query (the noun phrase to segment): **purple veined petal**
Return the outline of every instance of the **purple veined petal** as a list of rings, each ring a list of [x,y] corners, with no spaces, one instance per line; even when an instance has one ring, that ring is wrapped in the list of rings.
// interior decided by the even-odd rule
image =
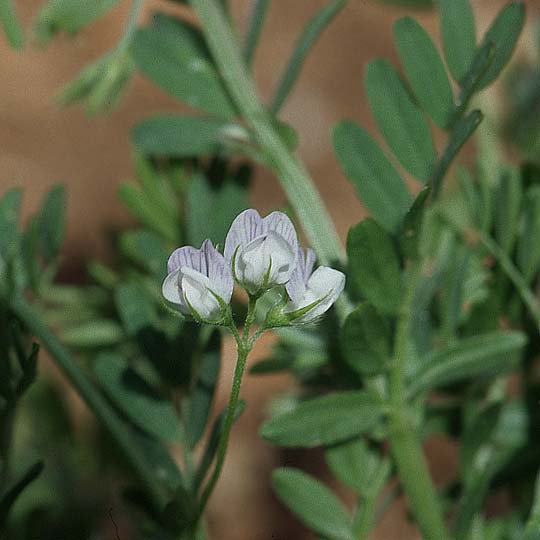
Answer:
[[[312,275],[315,262],[316,259],[314,251],[310,248],[306,248],[305,255],[303,266],[304,277],[304,281],[307,282],[310,276]]]
[[[274,211],[267,216],[262,220],[263,232],[268,232],[272,231],[282,236],[291,247],[296,256],[298,249],[298,242],[296,230],[292,222],[288,216],[282,212]]]
[[[225,259],[212,244],[211,240],[205,240],[202,245],[201,250],[206,261],[207,275],[209,279],[211,289],[219,296],[223,299],[226,304],[230,303],[234,287],[234,282],[230,266]]]
[[[226,260],[231,263],[235,252],[238,246],[247,244],[259,236],[263,233],[262,218],[256,210],[252,209],[248,209],[239,214],[232,223],[225,240],[224,255]]]
[[[299,247],[296,267],[289,280],[286,285],[286,290],[293,303],[297,303],[301,301],[306,291],[306,284],[312,273],[315,260],[314,252],[309,247],[305,251],[300,247]]]
[[[195,311],[196,315],[204,319],[213,320],[219,320],[222,316],[221,308],[217,299],[212,293],[212,284],[209,278],[198,272],[189,268],[184,267],[184,271],[181,274],[181,288],[187,306]]]
[[[321,266],[315,270],[308,280],[303,298],[299,302],[292,300],[285,309],[285,313],[298,310],[319,300],[321,301],[306,313],[293,321],[293,324],[299,324],[311,321],[325,313],[334,303],[343,291],[345,284],[345,275],[339,271],[325,266]]]
[[[167,267],[169,273],[179,269],[184,266],[191,268],[207,276],[206,260],[202,254],[201,250],[191,246],[185,246],[177,249],[172,253],[168,260]]]
[[[182,295],[180,286],[181,272],[180,267],[167,275],[162,285],[162,294],[166,300],[179,306],[181,311],[186,314],[190,312]]]

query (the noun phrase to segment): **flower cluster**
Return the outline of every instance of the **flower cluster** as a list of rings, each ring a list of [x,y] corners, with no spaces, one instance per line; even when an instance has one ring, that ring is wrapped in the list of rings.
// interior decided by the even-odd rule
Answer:
[[[315,259],[313,251],[309,248],[305,252],[299,247],[296,231],[290,219],[283,212],[273,212],[262,219],[256,210],[250,209],[243,212],[235,218],[226,237],[223,256],[212,244],[210,240],[205,240],[200,249],[189,246],[179,248],[173,252],[168,261],[168,274],[163,283],[162,291],[165,299],[177,305],[180,311],[200,321],[217,324],[225,319],[233,291],[235,281],[253,297],[257,298],[272,288],[283,286],[286,293],[283,301],[277,306],[278,316],[274,313],[275,325],[310,322],[326,312],[343,291],[345,280],[344,273],[322,265],[313,271]]]

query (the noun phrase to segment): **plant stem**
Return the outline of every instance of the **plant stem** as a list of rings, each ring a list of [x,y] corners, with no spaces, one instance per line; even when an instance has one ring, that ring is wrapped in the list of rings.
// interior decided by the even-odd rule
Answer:
[[[408,498],[413,513],[425,540],[449,540],[449,535],[446,529],[436,490],[433,484],[418,436],[409,417],[404,385],[406,361],[409,349],[410,324],[416,291],[422,277],[422,262],[417,260],[409,272],[407,289],[404,298],[396,332],[395,348],[389,388],[392,409],[389,420],[389,440],[401,483]]]
[[[225,422],[222,433],[217,452],[217,461],[211,477],[206,486],[200,500],[197,521],[203,512],[218,480],[224,463],[230,434],[234,420],[235,410],[238,402],[243,375],[249,350],[240,343],[238,345],[238,354],[227,411]]]
[[[331,219],[320,196],[306,170],[296,157],[290,152],[274,128],[273,119],[259,99],[227,17],[221,5],[214,0],[189,0],[198,13],[207,42],[226,85],[240,112],[253,131],[260,146],[275,168],[283,188],[302,224],[307,237],[317,254],[321,264],[329,264],[334,260],[344,261],[344,251]]]
[[[14,313],[34,335],[38,338],[69,381],[96,416],[105,426],[124,453],[141,480],[155,504],[157,509],[161,510],[166,502],[166,495],[154,475],[150,465],[138,448],[126,427],[113,409],[97,390],[56,336],[43,322],[39,314],[21,295],[16,295],[11,302],[11,308]]]
[[[8,478],[11,446],[15,414],[15,405],[7,405],[7,407],[0,417],[0,492],[3,485],[4,487]]]
[[[131,45],[132,39],[136,31],[139,18],[141,13],[144,0],[132,0],[131,6],[126,23],[123,35],[118,43],[116,50],[119,51],[123,51],[127,49]]]
[[[251,67],[253,59],[260,37],[260,36],[269,6],[270,0],[254,0],[252,10],[248,33],[246,39],[244,50],[244,55],[247,66]]]
[[[360,503],[353,520],[352,528],[354,537],[357,540],[368,540],[368,534],[371,528],[373,522],[374,510],[376,499],[376,497],[372,497],[368,498],[363,498]]]

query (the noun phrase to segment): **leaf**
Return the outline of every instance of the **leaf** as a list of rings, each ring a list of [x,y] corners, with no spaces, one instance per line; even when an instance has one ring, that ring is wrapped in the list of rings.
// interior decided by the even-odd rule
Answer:
[[[342,329],[340,344],[345,360],[350,367],[361,375],[371,376],[385,370],[391,355],[391,339],[390,330],[385,319],[381,317],[374,307],[368,303],[364,303],[354,310],[347,318]]]
[[[334,128],[333,137],[334,150],[346,176],[352,181],[363,203],[372,212],[375,219],[388,231],[393,232],[397,230],[412,201],[412,197],[404,181],[380,148],[364,129],[350,121],[343,121]]]
[[[504,171],[500,178],[499,184],[497,188],[496,201],[495,238],[501,248],[507,255],[511,254],[516,241],[523,193],[521,183],[521,178],[518,170],[512,168]]]
[[[165,400],[136,373],[122,357],[112,353],[101,353],[94,363],[94,371],[101,386],[111,400],[124,414],[131,422],[147,433],[159,439],[163,439],[172,442],[177,442],[182,439],[182,432],[180,428],[180,422],[171,403]]]
[[[378,423],[382,416],[381,403],[373,396],[363,391],[350,391],[335,393],[301,402],[294,410],[277,416],[264,423],[260,431],[262,437],[275,444],[286,447],[312,447],[320,445],[330,445],[359,435],[368,431]]]
[[[442,37],[445,56],[448,67],[453,77],[457,82],[461,82],[467,73],[472,63],[476,50],[476,29],[473,11],[469,0],[439,0],[439,8],[440,12]]]
[[[394,37],[398,53],[410,84],[421,106],[431,117],[439,127],[446,128],[450,120],[453,108],[453,95],[449,80],[444,65],[436,48],[430,37],[421,25],[409,16],[397,21],[394,27]]]
[[[337,497],[325,486],[314,478],[299,470],[291,468],[280,468],[272,473],[272,483],[275,491],[280,500],[303,522],[311,529],[322,535],[329,540],[352,540],[353,534],[350,523],[350,517]]]
[[[135,146],[143,153],[155,156],[177,157],[182,158],[208,155],[216,152],[222,147],[225,140],[225,129],[228,124],[218,119],[199,116],[177,115],[157,115],[146,119],[136,125],[133,131],[132,139]]]
[[[0,527],[3,527],[6,522],[10,510],[21,494],[25,490],[27,486],[37,479],[44,469],[44,465],[43,461],[38,461],[26,470],[26,472],[10,487],[0,496]]]
[[[24,31],[18,18],[13,1],[14,0],[0,0],[0,23],[3,28],[8,41],[11,47],[15,49],[21,49],[24,44]]]
[[[117,344],[124,339],[124,333],[120,325],[114,321],[103,319],[85,323],[69,329],[65,329],[62,333],[62,340],[69,346],[79,348],[99,347]]]
[[[40,12],[35,25],[35,33],[40,43],[44,44],[60,31],[64,31],[70,33],[76,33],[84,27],[103,15],[117,4],[119,0],[94,0],[91,2],[67,0],[50,0]]]
[[[370,105],[378,126],[386,141],[399,161],[408,172],[423,182],[427,182],[432,172],[436,158],[435,150],[430,131],[421,111],[412,100],[399,75],[391,63],[385,60],[374,60],[368,64],[365,76],[365,82]]]
[[[522,229],[519,237],[517,249],[517,264],[527,282],[531,282],[538,274],[540,265],[540,186],[532,186],[525,195]]]
[[[56,258],[64,240],[65,235],[66,215],[66,201],[65,188],[61,185],[57,185],[51,189],[47,195],[41,209],[38,219],[37,226],[39,230],[40,238],[40,250],[45,260],[50,261]]]
[[[514,1],[505,6],[498,14],[496,18],[486,33],[483,39],[483,43],[493,43],[495,46],[494,58],[490,66],[480,82],[480,87],[484,88],[492,83],[499,75],[510,59],[517,43],[525,22],[525,6],[523,2]]]
[[[236,110],[224,86],[203,45],[203,41],[199,30],[184,21],[161,16],[151,26],[137,31],[134,37],[131,50],[137,66],[143,74],[168,93],[191,106],[222,117],[235,117]]]
[[[156,310],[152,302],[149,301],[148,294],[141,286],[134,282],[125,282],[119,284],[114,293],[115,304],[124,328],[126,332],[129,336],[134,336],[143,329],[153,325],[157,318]]]
[[[400,263],[391,238],[372,218],[367,218],[349,230],[347,239],[348,273],[350,280],[366,299],[384,314],[395,314],[400,307],[402,290]]]
[[[18,226],[20,208],[22,197],[22,190],[18,188],[14,188],[7,191],[0,200],[0,272],[2,269],[2,262],[10,261],[18,248],[19,235]]]
[[[230,226],[235,217],[249,206],[249,196],[247,188],[234,181],[227,179],[219,185],[212,185],[209,179],[201,173],[195,173],[192,177],[187,190],[187,228],[190,245],[200,246],[207,237],[215,243],[223,244],[225,237]]]
[[[472,135],[481,122],[483,118],[481,111],[477,110],[473,110],[464,118],[460,118],[454,126],[446,147],[440,160],[437,169],[433,175],[431,182],[434,196],[437,196],[442,184],[444,178],[454,159],[462,147]]]
[[[246,63],[249,67],[251,67],[253,60],[259,41],[261,33],[267,14],[270,0],[256,0],[253,5],[250,17],[249,28],[245,42],[244,51],[244,55]]]
[[[540,473],[538,473],[535,484],[534,494],[533,498],[533,502],[529,516],[526,526],[524,540],[534,540],[540,537]]]
[[[512,331],[503,332],[498,331],[464,339],[441,350],[432,352],[420,361],[421,366],[411,377],[409,388],[410,395],[415,395],[421,392],[468,378],[495,373],[506,372],[515,366],[519,360],[519,352],[528,341],[524,333]]]
[[[202,353],[197,367],[198,372],[194,388],[191,391],[187,399],[185,418],[186,432],[190,446],[193,448],[201,438],[206,428],[211,410],[220,370],[221,337],[220,332],[216,329],[212,333]]]
[[[166,274],[169,252],[165,247],[162,239],[152,231],[142,230],[130,231],[124,232],[120,238],[120,246],[123,253],[143,268],[154,274],[159,281],[163,280]]]
[[[373,499],[383,487],[390,473],[390,466],[388,461],[380,458],[377,453],[370,449],[364,440],[359,438],[327,448],[325,452],[326,462],[337,479],[357,492],[364,498]]]
[[[323,31],[346,4],[346,0],[334,0],[318,11],[310,20],[304,28],[296,44],[292,55],[283,74],[274,97],[270,108],[273,113],[277,113],[285,102],[298,77],[309,52]]]
[[[118,192],[118,196],[125,206],[139,219],[141,223],[157,232],[161,237],[170,242],[176,242],[179,234],[179,225],[176,219],[172,217],[162,210],[152,199],[148,198],[142,189],[137,185],[129,183],[125,183],[120,185]]]

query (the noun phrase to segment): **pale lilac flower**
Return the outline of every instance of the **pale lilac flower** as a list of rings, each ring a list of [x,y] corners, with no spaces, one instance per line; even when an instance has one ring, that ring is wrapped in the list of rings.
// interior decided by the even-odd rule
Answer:
[[[163,283],[162,288],[163,296],[169,301],[179,306],[179,310],[185,314],[193,315],[198,318],[215,322],[219,321],[224,315],[221,303],[229,304],[234,286],[231,270],[225,259],[212,244],[210,240],[205,240],[199,250],[191,246],[187,246],[176,249],[168,259],[168,274]]]
[[[337,299],[343,291],[345,284],[345,276],[342,272],[322,265],[313,271],[315,257],[312,249],[307,249],[305,253],[299,248],[297,266],[286,286],[286,289],[290,299],[284,310],[285,313],[291,313],[313,305],[307,312],[292,320],[293,323],[305,323],[311,321],[325,313]]]
[[[298,247],[297,235],[294,226],[289,218],[282,212],[273,212],[263,219],[256,210],[250,209],[243,212],[235,218],[226,237],[224,253],[227,261],[232,265],[235,278],[249,293],[256,294],[277,285],[283,285],[289,280],[296,266]]]

